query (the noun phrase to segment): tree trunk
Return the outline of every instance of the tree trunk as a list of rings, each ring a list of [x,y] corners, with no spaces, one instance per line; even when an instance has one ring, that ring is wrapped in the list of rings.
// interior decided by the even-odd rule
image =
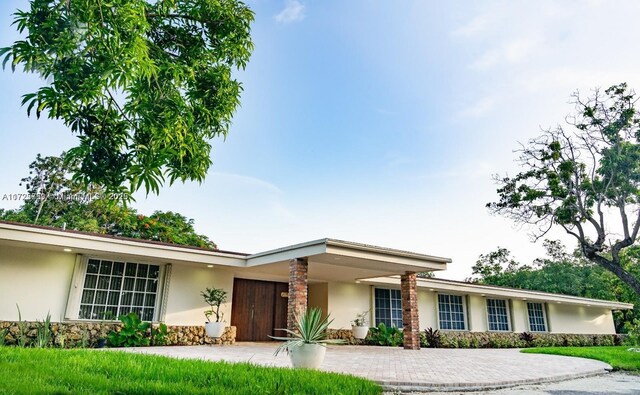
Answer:
[[[640,280],[636,278],[630,273],[622,268],[618,262],[614,262],[607,259],[599,255],[595,254],[591,254],[586,257],[593,262],[603,267],[614,274],[626,284],[633,289],[636,294],[640,296]]]

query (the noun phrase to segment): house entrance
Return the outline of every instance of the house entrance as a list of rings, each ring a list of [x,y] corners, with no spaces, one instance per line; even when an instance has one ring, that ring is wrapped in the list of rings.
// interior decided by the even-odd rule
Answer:
[[[288,289],[288,284],[286,283],[264,281],[235,278],[233,292],[231,325],[237,328],[236,341],[268,341],[273,340],[268,336],[286,336],[286,332],[274,330],[287,327]]]

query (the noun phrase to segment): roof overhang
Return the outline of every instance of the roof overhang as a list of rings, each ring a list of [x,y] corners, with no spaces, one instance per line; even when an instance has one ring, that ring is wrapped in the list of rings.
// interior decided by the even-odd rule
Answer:
[[[402,274],[406,272],[420,272],[445,270],[450,259],[406,251],[332,239],[321,239],[305,243],[298,244],[248,256],[247,261],[247,267],[253,267],[281,263],[297,258],[308,258],[310,263],[328,265],[347,268],[373,270],[383,275]]]
[[[622,310],[633,309],[633,304],[572,296],[548,293],[544,292],[509,288],[440,279],[424,278],[419,278],[417,281],[418,288],[436,292],[446,292],[476,295],[486,297],[506,298],[540,302],[553,302],[551,303],[578,305],[589,307],[599,307],[614,310]],[[397,275],[390,277],[369,278],[358,280],[363,283],[367,283],[375,285],[400,285],[400,279]]]
[[[35,248],[62,252],[66,249],[78,254],[93,255],[97,254],[123,257],[142,258],[146,260],[232,266],[245,266],[245,255],[194,248],[188,248],[166,244],[153,243],[128,239],[61,230],[7,223],[0,223],[0,245]]]

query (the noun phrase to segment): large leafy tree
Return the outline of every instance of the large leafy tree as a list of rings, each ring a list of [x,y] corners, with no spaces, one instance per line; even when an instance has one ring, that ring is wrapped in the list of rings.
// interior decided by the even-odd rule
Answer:
[[[0,220],[42,225],[110,235],[143,239],[213,249],[217,246],[206,236],[197,233],[194,228],[194,221],[178,213],[157,211],[149,216],[141,215],[134,209],[124,205],[110,193],[105,192],[103,188],[93,185],[88,191],[68,177],[77,170],[63,157],[43,157],[39,155],[29,167],[31,173],[21,181],[28,191],[23,205],[15,210],[0,210]]]
[[[253,47],[249,32],[254,13],[241,2],[233,0],[31,0],[29,10],[16,12],[14,23],[25,37],[0,51],[4,66],[22,66],[24,71],[39,74],[47,83],[35,92],[25,94],[22,99],[28,113],[62,120],[78,138],[80,144],[68,151],[68,159],[79,162],[74,177],[85,184],[96,183],[111,192],[124,192],[126,196],[141,188],[157,193],[165,181],[203,180],[212,162],[210,138],[227,135],[233,114],[239,103],[241,85],[232,75],[233,69],[246,67]]]
[[[526,289],[607,300],[615,300],[635,304],[634,310],[614,311],[614,320],[617,331],[623,331],[625,324],[631,322],[636,318],[640,318],[640,295],[638,295],[618,278],[602,267],[584,258],[579,250],[570,255],[565,251],[564,246],[557,241],[544,240],[544,245],[547,251],[546,257],[537,259],[529,264],[522,264],[512,257],[510,251],[502,247],[489,253],[480,255],[472,270],[472,275],[467,281],[485,284]],[[624,266],[629,261],[636,261],[640,256],[640,247],[634,246],[622,251],[621,256]],[[640,275],[640,266],[630,266],[636,276]]]
[[[520,223],[534,225],[534,236],[539,239],[555,226],[559,226],[576,239],[583,256],[613,273],[640,295],[640,277],[631,270],[638,267],[638,261],[634,259],[624,261],[620,258],[623,250],[637,244],[640,227],[640,116],[636,110],[637,95],[623,83],[609,88],[604,91],[595,90],[589,98],[583,98],[577,93],[572,96],[576,111],[567,117],[567,125],[545,130],[540,136],[521,148],[519,161],[523,171],[513,177],[497,177],[499,201],[487,204],[493,212],[504,215]]]

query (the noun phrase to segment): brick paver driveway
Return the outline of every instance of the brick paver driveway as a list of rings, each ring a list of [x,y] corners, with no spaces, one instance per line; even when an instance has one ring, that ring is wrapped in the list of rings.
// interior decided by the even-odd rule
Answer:
[[[519,384],[555,381],[604,373],[610,366],[602,362],[587,359],[539,354],[524,354],[515,349],[422,349],[418,351],[406,350],[400,348],[365,346],[329,346],[322,370],[357,375],[376,381],[387,388],[422,390],[450,388],[455,387],[461,389],[500,388]],[[127,349],[128,352],[162,355],[179,358],[203,359],[212,361],[247,362],[266,366],[291,367],[287,354],[272,356],[278,343],[238,343],[234,345],[222,346],[179,346]]]

